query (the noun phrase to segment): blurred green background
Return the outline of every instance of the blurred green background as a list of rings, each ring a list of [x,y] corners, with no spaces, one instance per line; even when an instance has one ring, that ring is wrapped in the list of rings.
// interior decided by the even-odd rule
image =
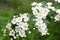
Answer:
[[[31,6],[32,8],[31,3],[36,2],[42,2],[43,0],[0,0],[0,40],[10,40],[9,35],[8,37],[8,32],[5,34],[7,34],[4,38],[3,33],[1,30],[5,28],[6,24],[12,19],[13,15],[17,15],[21,13],[26,13],[33,14],[32,13]],[[27,33],[27,37],[25,38],[20,38],[20,37],[15,40],[60,40],[60,20],[59,22],[55,22],[53,18],[50,17],[53,16],[53,17],[57,14],[55,12],[51,11],[49,15],[48,15],[46,19],[50,22],[48,24],[47,22],[48,31],[50,34],[51,35],[41,36],[41,32],[40,34],[37,29],[35,30],[32,29],[34,26],[34,22],[32,22],[33,17],[34,19],[33,15],[31,15],[31,18],[28,23],[29,23],[30,26],[28,27],[32,28],[30,30],[33,32],[30,34],[29,35],[27,31],[26,35]],[[53,6],[57,7],[55,8],[60,8],[60,4],[56,2],[53,1],[55,0],[44,0],[44,1],[48,2],[52,2],[53,4]]]

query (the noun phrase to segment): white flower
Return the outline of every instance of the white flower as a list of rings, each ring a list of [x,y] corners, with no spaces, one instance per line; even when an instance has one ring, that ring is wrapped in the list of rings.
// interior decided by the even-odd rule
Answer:
[[[41,25],[41,29],[46,29],[46,27],[47,27],[45,23],[44,23]]]
[[[48,6],[48,9],[52,9],[50,10],[55,11],[56,10],[55,7],[51,6]]]
[[[9,34],[11,36],[15,36],[15,31],[13,30],[11,30]]]
[[[58,0],[58,3],[60,3],[60,0]]]
[[[60,14],[60,9],[58,9],[57,8],[56,13]]]
[[[57,8],[56,13],[59,13],[55,16],[54,20],[55,18],[55,21],[59,21],[60,19],[60,9],[58,9]]]
[[[41,32],[42,36],[47,34],[47,27],[46,29],[38,28],[39,32]]]
[[[35,25],[39,26],[43,24],[41,23],[44,21],[37,21]]]
[[[60,14],[57,14],[54,19],[56,20],[54,21],[59,21],[60,19]]]
[[[17,26],[15,28],[16,33],[18,33],[21,29],[21,27]]]
[[[24,18],[24,22],[26,22],[30,19],[27,17],[26,17]]]
[[[54,11],[56,10],[55,7],[52,6],[51,10]]]
[[[53,4],[50,2],[48,2],[47,5],[50,6]]]
[[[21,22],[22,21],[22,17],[17,17],[16,20],[16,22]]]
[[[23,30],[28,30],[28,24],[27,23],[23,23],[21,27]]]
[[[7,29],[11,29],[11,23],[7,23],[6,27]]]
[[[12,24],[16,24],[17,23],[16,18],[14,18],[11,20]]]
[[[15,24],[18,25],[20,27],[21,26],[23,22],[19,22]]]
[[[36,2],[34,2],[30,5],[34,6],[38,3]]]
[[[59,0],[54,0],[57,1]]]
[[[60,3],[60,0],[54,0],[59,3]]]
[[[25,14],[20,15],[23,20],[24,18],[24,22],[27,22],[29,20],[28,13],[23,13]],[[20,19],[20,18],[19,17],[19,19]]]
[[[37,7],[38,5],[39,7],[43,5],[42,3],[37,3]]]
[[[24,30],[20,30],[19,32],[19,36],[22,37],[26,37],[25,32]]]

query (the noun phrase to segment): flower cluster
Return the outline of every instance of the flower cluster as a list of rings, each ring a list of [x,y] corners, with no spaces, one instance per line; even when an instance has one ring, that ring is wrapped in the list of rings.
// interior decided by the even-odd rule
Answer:
[[[54,0],[59,3],[60,3],[60,0]]]
[[[57,13],[58,13],[55,17],[54,19],[57,21],[59,21],[60,19],[60,9],[56,9],[54,6],[53,7],[51,2],[46,3],[46,4],[42,2],[40,3],[34,2],[30,5],[32,5],[32,12],[35,17],[33,20],[36,22],[35,25],[39,32],[41,32],[42,36],[48,34],[49,34],[48,31],[46,23],[44,20],[46,20],[47,15],[50,13],[50,10],[55,11]],[[17,16],[14,16],[12,20],[11,19],[11,23],[7,23],[6,27],[10,32],[9,31],[9,36],[13,36],[14,38],[15,40],[16,38],[16,36],[25,37],[26,37],[26,35],[25,30],[26,32],[29,28],[27,27],[29,26],[27,22],[29,21],[29,16],[28,15],[30,14],[27,13],[23,13],[25,14],[19,14],[18,18]],[[12,28],[13,26],[11,25],[14,25],[14,28]],[[4,33],[7,31],[5,29]],[[33,28],[34,30],[36,29],[34,28]],[[28,32],[31,33],[31,31]],[[45,4],[45,5],[44,6],[44,4]],[[6,34],[4,34],[4,35],[5,35]],[[11,38],[11,40],[12,40],[12,39]]]
[[[58,9],[57,8],[56,13],[59,13],[55,16],[54,20],[55,18],[55,21],[59,21],[60,19],[60,9]]]
[[[20,37],[26,37],[26,34],[25,33],[26,30],[30,29],[28,28],[28,23],[27,23],[29,19],[29,17],[28,17],[28,13],[20,14],[19,17],[14,16],[13,19],[11,20],[11,23],[9,23],[6,25],[6,28],[10,30],[10,33],[9,33],[10,36],[13,36],[15,38],[17,37],[15,35],[19,35]],[[11,25],[12,26],[12,24],[17,26],[14,27],[15,29],[12,29]],[[13,23],[11,24],[11,23]]]
[[[50,11],[49,9],[53,10],[54,11],[55,11],[55,7],[53,7],[51,2],[46,3],[46,4],[43,8],[43,4],[41,3],[34,2],[30,5],[34,6],[32,8],[33,15],[34,14],[36,18],[35,20],[36,22],[35,26],[36,25],[40,33],[41,31],[42,35],[50,34],[46,31],[48,30],[47,27],[46,23],[43,21],[47,18],[46,17]]]

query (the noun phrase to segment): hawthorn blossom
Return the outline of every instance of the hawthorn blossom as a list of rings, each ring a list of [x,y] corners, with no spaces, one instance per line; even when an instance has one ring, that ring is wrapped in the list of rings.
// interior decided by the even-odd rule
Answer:
[[[16,39],[16,35],[20,36],[20,37],[26,37],[25,31],[27,31],[29,28],[28,28],[29,25],[28,24],[27,22],[28,22],[29,19],[29,17],[28,17],[28,13],[20,14],[19,16],[16,17],[15,15],[11,21],[11,23],[9,23],[6,26],[7,29],[9,29],[12,28],[11,30],[9,30],[10,32],[9,32],[9,36],[13,36],[14,39]],[[13,30],[12,25],[15,25],[15,28]],[[13,24],[11,25],[11,24]],[[24,19],[24,20],[23,20]]]
[[[57,8],[56,13],[60,14],[60,9],[58,9]]]
[[[43,6],[43,3],[39,2],[41,3],[34,2],[31,4],[32,6],[31,10],[32,8],[32,12],[35,17],[33,20],[36,22],[35,25],[36,26],[33,28],[35,31],[35,27],[39,30],[37,31],[41,32],[42,36],[47,34],[48,35],[49,35],[47,26],[45,22],[43,21],[47,19],[46,18],[50,11],[50,8],[53,12],[54,10],[57,14],[58,13],[55,17],[54,19],[57,21],[59,21],[60,19],[60,9],[56,9],[54,6],[53,7],[51,2],[45,3],[47,4]],[[9,36],[13,36],[14,39],[16,39],[16,35],[18,37],[19,36],[23,38],[24,37],[26,37],[26,35],[25,31],[29,30],[29,23],[28,25],[29,18],[29,14],[27,13],[23,13],[25,14],[19,14],[19,16],[14,16],[12,20],[11,19],[11,23],[7,23],[6,28],[8,29],[12,29],[8,31],[11,31],[9,32]],[[15,28],[13,30],[12,26],[13,24]],[[31,33],[31,31],[27,31],[29,32],[30,35]],[[59,2],[59,0],[54,0],[57,1]],[[53,18],[52,16],[51,18]],[[5,31],[4,32],[5,34]],[[12,40],[12,39],[11,38],[11,40]]]
[[[18,33],[21,29],[21,27],[17,26],[15,28],[16,33]]]
[[[60,19],[60,14],[57,14],[54,19],[56,20],[54,21],[59,21]]]
[[[24,37],[26,37],[25,31],[24,30],[20,30],[19,32],[19,36]]]
[[[21,27],[23,30],[28,30],[29,28],[28,29],[28,24],[27,23],[23,23]]]
[[[9,31],[11,28],[11,23],[7,23],[6,27]]]
[[[13,18],[11,22],[14,24],[18,23],[16,22],[16,18]]]
[[[22,17],[17,17],[16,20],[16,22],[21,22],[22,21]]]
[[[52,7],[52,2],[48,2],[47,4],[47,8],[52,10],[53,11],[57,10],[56,9],[53,5]]]
[[[55,16],[54,20],[55,18],[55,21],[59,21],[60,19],[60,9],[58,9],[54,12],[59,13]]]
[[[15,36],[15,31],[13,30],[11,30],[9,34],[11,36]]]
[[[53,4],[50,2],[48,2],[47,5],[50,6]]]
[[[59,3],[60,3],[60,0],[54,0]]]
[[[35,26],[36,24],[36,28],[38,28],[38,31],[41,32],[42,36],[47,34],[48,32],[47,26],[46,23],[43,22],[44,19],[46,19],[46,17],[50,11],[48,7],[47,9],[47,7],[52,5],[53,4],[49,2],[49,3],[46,4],[49,6],[45,7],[42,7],[43,4],[42,3],[38,3],[36,4],[35,2],[31,3],[36,5],[32,5],[33,7],[32,6],[32,11],[36,18],[36,19],[33,20],[36,21]],[[50,9],[52,9],[51,7]]]
[[[37,5],[37,2],[33,2],[31,5],[33,6]]]

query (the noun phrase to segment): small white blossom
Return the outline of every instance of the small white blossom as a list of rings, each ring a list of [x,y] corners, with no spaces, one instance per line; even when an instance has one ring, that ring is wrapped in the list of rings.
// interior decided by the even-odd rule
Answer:
[[[23,23],[21,27],[23,30],[28,30],[28,24],[27,23]]]
[[[56,13],[60,14],[60,9],[58,9],[57,8]]]
[[[59,0],[54,0],[57,1]]]
[[[14,18],[11,20],[12,24],[16,24],[17,23],[16,18]]]
[[[11,30],[9,34],[11,36],[15,36],[15,31],[13,30]]]
[[[30,19],[27,17],[26,17],[24,18],[24,22],[26,22]]]
[[[24,37],[26,37],[25,32],[24,30],[20,30],[19,32],[19,36]]]
[[[53,11],[56,11],[55,7],[53,6],[49,6],[47,7]]]
[[[47,5],[50,6],[53,4],[50,2],[48,2]]]
[[[21,27],[17,26],[15,28],[16,33],[18,33],[21,29]]]
[[[59,3],[60,3],[60,0],[54,0]]]
[[[34,6],[38,3],[36,2],[34,2],[30,5]]]
[[[11,29],[11,23],[7,23],[6,27],[7,29]]]
[[[16,20],[16,22],[21,22],[22,21],[22,17],[17,17]]]
[[[57,14],[54,19],[56,20],[54,21],[59,21],[60,19],[60,14]]]

